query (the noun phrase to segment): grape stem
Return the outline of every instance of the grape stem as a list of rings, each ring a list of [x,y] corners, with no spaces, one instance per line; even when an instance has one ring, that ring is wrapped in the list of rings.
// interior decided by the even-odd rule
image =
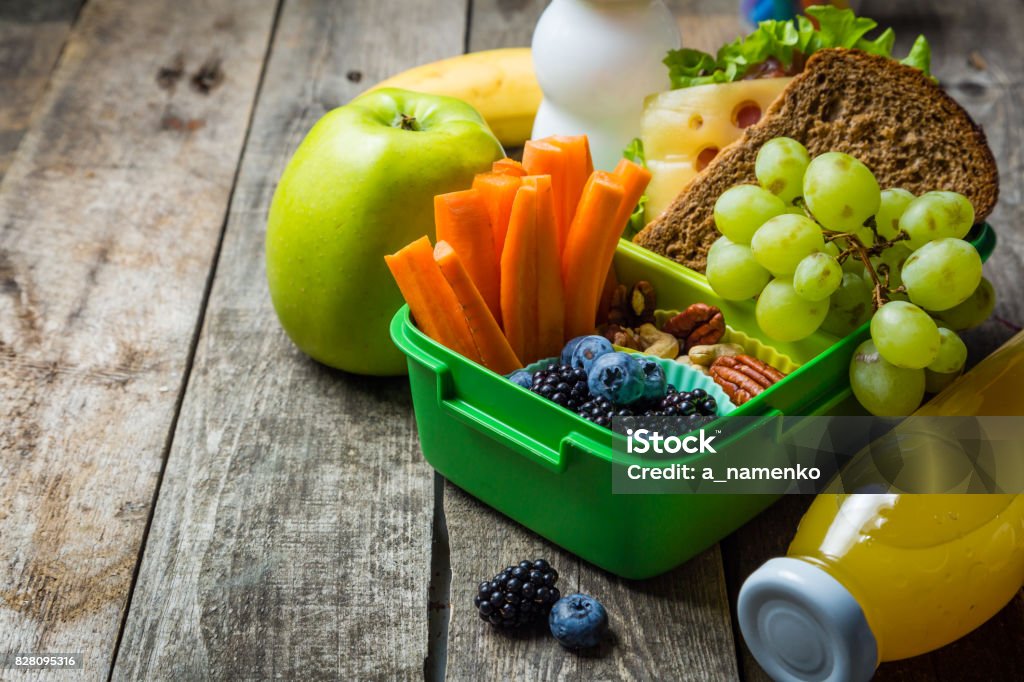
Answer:
[[[840,232],[824,228],[811,211],[802,197],[798,197],[793,203],[802,209],[808,218],[815,221],[821,228],[826,242],[832,242],[836,240],[845,240],[847,247],[840,252],[836,259],[841,265],[851,256],[858,258],[862,262],[874,285],[872,298],[875,311],[890,301],[888,295],[905,291],[905,287],[890,288],[888,267],[883,263],[877,272],[870,260],[871,256],[879,255],[899,242],[909,238],[905,231],[901,231],[890,241],[879,236],[873,215],[863,224],[871,229],[875,241],[870,247],[863,243],[858,235],[852,232]],[[884,282],[879,275],[880,270],[884,276]]]

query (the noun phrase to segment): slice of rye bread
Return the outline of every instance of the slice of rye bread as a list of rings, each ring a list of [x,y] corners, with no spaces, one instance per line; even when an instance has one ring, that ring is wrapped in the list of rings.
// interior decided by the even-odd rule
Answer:
[[[748,128],[740,139],[723,149],[705,170],[689,183],[662,216],[648,224],[633,240],[638,244],[703,273],[708,248],[719,236],[713,221],[713,206],[720,195],[735,184],[756,183],[754,168],[758,150],[767,140],[786,135],[806,145],[812,156],[831,151],[842,151],[858,158],[874,172],[882,188],[901,187],[918,195],[931,190],[957,191],[972,201],[979,222],[991,213],[998,197],[998,171],[984,134],[962,107],[922,72],[893,60],[851,49],[835,48],[818,51],[808,61],[805,68],[768,108],[760,122]]]

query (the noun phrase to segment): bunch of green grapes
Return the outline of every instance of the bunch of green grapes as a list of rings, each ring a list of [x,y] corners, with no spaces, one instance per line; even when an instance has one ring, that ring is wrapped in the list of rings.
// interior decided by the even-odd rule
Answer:
[[[832,151],[812,158],[804,146],[791,138],[776,138],[763,145],[756,159],[755,172],[759,185],[738,185],[721,194],[714,208],[715,224],[722,235],[709,250],[706,274],[711,287],[726,300],[756,299],[755,316],[763,333],[780,342],[800,341],[819,329],[843,337],[870,321],[871,340],[858,347],[850,367],[851,386],[860,403],[874,415],[907,415],[920,405],[925,394],[940,391],[962,372],[968,351],[956,332],[981,324],[992,311],[996,299],[991,284],[982,277],[982,260],[972,245],[964,240],[975,220],[971,201],[956,193],[936,191],[917,197],[900,187],[882,190],[870,169],[850,155]]]

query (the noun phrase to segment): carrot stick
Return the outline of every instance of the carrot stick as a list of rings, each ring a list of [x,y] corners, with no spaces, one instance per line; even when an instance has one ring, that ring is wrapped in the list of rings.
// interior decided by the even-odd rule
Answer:
[[[623,184],[613,175],[600,170],[592,174],[583,192],[579,206],[569,232],[563,255],[563,278],[565,293],[566,339],[593,333],[599,297],[614,254],[614,249],[600,248],[619,234],[621,228],[616,221],[624,196]]]
[[[480,192],[482,196],[490,217],[497,262],[500,262],[501,254],[503,249],[513,202],[521,182],[520,177],[496,173],[478,174],[474,179],[472,187]]]
[[[530,175],[549,175],[552,179],[553,198],[559,238],[558,244],[559,254],[564,249],[565,239],[568,229],[566,218],[569,214],[564,205],[567,196],[566,187],[566,160],[567,154],[559,147],[553,144],[547,139],[526,141],[523,157],[523,165]]]
[[[493,162],[492,167],[493,172],[516,177],[521,177],[527,175],[527,171],[520,162],[506,157]]]
[[[614,260],[614,256],[620,237],[632,213],[644,192],[651,178],[651,173],[646,168],[623,158],[618,164],[613,174],[622,184],[624,189],[624,196],[614,221],[616,228],[608,233],[605,241],[592,245],[596,251],[598,260],[602,262],[606,260],[610,263]],[[609,298],[615,287],[608,281],[614,278],[614,272],[611,267],[602,288],[602,296],[607,295]],[[603,300],[599,298],[597,320],[604,319],[600,310]],[[611,291],[607,288],[612,286]]]
[[[562,184],[562,190],[564,194],[561,207],[564,214],[561,223],[567,232],[570,226],[584,188],[594,169],[587,136],[583,135],[575,136],[553,136],[547,139],[554,145],[564,151],[564,169],[565,177]]]
[[[498,258],[488,211],[482,194],[476,188],[434,196],[436,237],[449,243],[466,266],[474,282],[496,319],[500,321],[500,294]]]
[[[417,324],[423,332],[436,341],[476,362],[481,361],[462,307],[452,288],[444,277],[433,257],[433,252],[428,238],[424,236],[391,255],[384,256],[385,260],[411,310]]]
[[[482,364],[493,371],[504,375],[522,367],[522,363],[517,358],[482,296],[470,277],[457,253],[446,241],[439,241],[434,249],[434,258],[446,280],[453,290],[461,305]]]
[[[564,311],[565,305],[558,240],[557,223],[555,216],[551,177],[546,176],[527,176],[522,179],[523,185],[537,188],[537,268],[538,276],[536,308],[537,312],[538,359],[558,356],[564,344]]]
[[[630,218],[652,177],[651,171],[627,159],[621,159],[618,164],[613,174],[622,182],[624,189],[624,198],[616,220],[620,227],[620,235],[625,228]]]
[[[518,190],[514,203],[501,261],[501,307],[505,334],[516,356],[526,364],[538,360],[537,343],[538,337],[536,304],[538,289],[537,238],[537,187],[525,185]]]

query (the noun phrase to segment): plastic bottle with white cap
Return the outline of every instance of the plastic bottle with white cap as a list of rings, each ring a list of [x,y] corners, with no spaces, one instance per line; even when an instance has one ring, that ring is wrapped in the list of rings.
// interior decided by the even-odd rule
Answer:
[[[1014,598],[1024,583],[1024,495],[956,494],[821,494],[806,512],[785,557],[770,560],[754,572],[742,586],[738,601],[738,619],[746,644],[765,671],[776,681],[859,682],[870,679],[878,663],[918,655],[948,644],[977,628]],[[1024,415],[1024,337],[1022,333],[920,410],[917,415]]]
[[[980,626],[1013,598],[1024,583],[1024,495],[820,494],[804,517],[786,557],[769,560],[749,577],[741,589],[738,605],[739,621],[745,640],[758,662],[774,680],[856,682],[870,679],[878,663],[912,657],[946,645]]]

